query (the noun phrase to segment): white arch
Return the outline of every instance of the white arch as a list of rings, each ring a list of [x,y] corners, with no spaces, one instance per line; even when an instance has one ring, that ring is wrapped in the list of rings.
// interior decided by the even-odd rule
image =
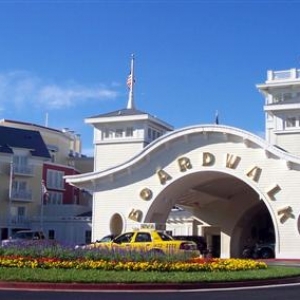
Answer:
[[[176,130],[158,138],[146,147],[138,154],[122,164],[109,168],[103,171],[94,172],[75,175],[65,176],[66,182],[76,186],[87,185],[86,189],[94,190],[98,180],[118,173],[132,167],[145,159],[160,148],[164,148],[169,144],[178,139],[186,138],[190,135],[199,134],[220,133],[235,136],[245,143],[250,142],[256,145],[268,153],[275,155],[288,163],[293,163],[300,164],[300,158],[297,156],[286,152],[268,143],[260,137],[251,133],[234,127],[222,125],[195,125]]]
[[[260,201],[263,201],[266,206],[272,220],[272,223],[274,227],[275,235],[276,252],[278,252],[279,246],[279,232],[278,223],[274,211],[271,206],[263,190],[261,190],[257,184],[254,184],[252,180],[238,176],[235,172],[229,169],[227,170],[215,168],[214,170],[196,170],[195,172],[191,172],[187,174],[183,174],[181,177],[174,181],[164,189],[152,200],[151,204],[144,217],[144,222],[147,223],[152,222],[151,217],[154,211],[154,207],[160,206],[156,201],[164,201],[165,195],[170,193],[165,189],[171,190],[178,184],[178,180],[182,180],[185,177],[197,176],[200,173],[207,173],[207,172],[219,174],[225,174],[230,176],[239,180],[252,189],[257,194]],[[176,203],[171,202],[170,205],[171,206],[175,205]],[[192,187],[193,183],[188,186],[188,189]],[[174,199],[173,195],[170,196]]]
[[[271,217],[274,227],[276,236],[278,257],[297,257],[300,244],[300,239],[293,243],[293,247],[287,247],[289,240],[293,240],[297,223],[293,215],[299,216],[300,206],[295,196],[300,194],[300,158],[269,144],[261,138],[251,133],[233,127],[216,125],[198,125],[177,130],[159,138],[129,160],[121,164],[102,171],[65,177],[67,182],[81,188],[94,192],[93,229],[95,236],[105,234],[112,215],[117,212],[125,218],[127,229],[134,226],[134,221],[142,222],[156,201],[165,190],[176,186],[176,182],[187,174],[192,175],[202,171],[217,172],[233,176],[243,182],[259,195],[266,205]],[[194,167],[182,173],[177,162],[182,155],[193,161]],[[164,169],[166,173],[171,173],[172,177],[165,185],[160,183],[157,173],[158,169]],[[240,156],[241,163],[236,168],[227,165],[226,155]],[[216,156],[216,163],[212,165],[204,165],[201,156],[204,152]],[[148,202],[140,198],[140,191],[144,188],[150,189],[154,197]],[[262,179],[256,180],[245,168],[254,168],[262,170]],[[129,211],[139,211],[138,220],[130,219]],[[279,188],[280,194],[273,190],[274,186]]]

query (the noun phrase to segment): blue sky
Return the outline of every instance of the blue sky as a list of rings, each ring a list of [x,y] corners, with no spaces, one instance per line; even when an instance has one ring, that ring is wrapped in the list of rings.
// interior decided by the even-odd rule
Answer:
[[[91,125],[83,123],[86,118],[126,107],[128,96],[126,81],[129,71],[131,54],[135,53],[135,101],[137,108],[156,116],[178,128],[191,125],[214,123],[215,111],[219,111],[220,124],[234,126],[261,135],[264,129],[263,97],[254,85],[265,82],[267,70],[283,70],[300,67],[300,24],[299,19],[300,1],[266,1],[162,0],[121,0],[117,1],[75,0],[46,1],[40,0],[0,1],[0,118],[10,119],[44,125],[48,114],[48,126],[59,129],[68,128],[82,135],[83,153],[91,154],[93,134]]]

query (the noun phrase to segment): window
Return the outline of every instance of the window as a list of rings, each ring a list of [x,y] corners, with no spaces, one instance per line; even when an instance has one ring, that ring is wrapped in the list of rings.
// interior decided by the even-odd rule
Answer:
[[[21,206],[20,205],[17,209],[17,216],[19,221],[23,221],[25,219],[26,209],[25,207]]]
[[[136,237],[135,242],[151,242],[151,235],[148,233],[138,233]]]
[[[48,238],[52,240],[56,239],[55,238],[55,230],[51,230],[53,229],[49,230],[48,231]]]
[[[274,95],[273,99],[273,103],[277,103],[281,101],[282,97],[281,93]]]
[[[113,137],[113,133],[112,130],[106,128],[103,133],[103,139],[108,139]]]
[[[26,221],[26,207],[22,206],[17,206],[19,207],[12,207],[11,210],[11,214],[12,222],[17,223]]]
[[[133,135],[133,128],[131,127],[127,127],[126,130],[126,137],[132,137]]]
[[[158,232],[158,234],[161,238],[163,241],[171,241],[173,238],[172,237],[168,235],[163,233],[164,232]]]
[[[117,138],[124,136],[123,135],[123,129],[116,129],[115,136]]]
[[[292,93],[283,93],[282,97],[283,99],[283,101],[287,101],[291,100],[293,96]]]
[[[14,168],[15,172],[20,173],[27,173],[29,172],[28,165],[28,157],[26,156],[18,156],[18,155],[13,157]]]
[[[132,239],[133,233],[126,233],[124,234],[123,234],[117,238],[116,237],[115,242],[120,244],[123,243],[130,243],[131,239]]]
[[[55,170],[48,169],[47,172],[47,187],[54,189],[63,189],[64,187],[64,179],[63,181],[64,172]]]
[[[91,243],[91,232],[92,231],[88,230],[86,231],[85,232],[85,243],[87,244]]]
[[[25,191],[27,187],[27,183],[24,181],[19,181],[15,180],[12,182],[12,186],[13,190],[20,191]]]
[[[22,166],[26,166],[27,164],[28,159],[27,156],[14,156],[13,159],[14,164],[17,165]]]
[[[287,92],[281,92],[276,94],[275,94],[273,98],[273,103],[286,102],[291,102],[292,100],[295,101],[299,96],[299,92],[293,92],[295,93]]]
[[[61,192],[55,192],[51,191],[49,192],[48,190],[48,198],[46,202],[46,205],[62,205],[63,203],[63,193]]]
[[[285,122],[285,126],[288,128],[295,127],[297,126],[297,118],[295,117],[288,117]]]
[[[148,128],[148,139],[152,141],[156,139],[162,135],[162,132],[158,130],[150,128]]]

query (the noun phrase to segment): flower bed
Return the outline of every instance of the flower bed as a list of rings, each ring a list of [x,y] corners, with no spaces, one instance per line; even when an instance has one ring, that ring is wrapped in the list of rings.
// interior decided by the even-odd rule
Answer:
[[[1,268],[62,269],[103,270],[126,271],[159,271],[164,272],[183,271],[192,272],[205,271],[209,272],[224,271],[232,271],[253,270],[266,269],[267,265],[263,262],[247,259],[226,259],[212,258],[208,259],[198,258],[191,259],[181,255],[153,255],[146,252],[128,251],[112,251],[108,249],[97,249],[83,250],[72,247],[60,245],[50,246],[39,245],[31,246],[21,244],[8,247],[0,247],[0,266]]]
[[[82,258],[74,259],[45,258],[39,257],[38,258],[17,256],[0,256],[0,267],[13,268],[39,268],[48,269],[52,268],[69,269],[89,269],[131,271],[159,271],[163,272],[178,271],[185,271],[189,272],[194,271],[206,271],[210,272],[221,271],[232,271],[251,270],[266,269],[267,265],[263,262],[246,259],[202,259],[198,258],[187,261],[159,261],[155,260],[151,261],[118,261],[98,260]]]

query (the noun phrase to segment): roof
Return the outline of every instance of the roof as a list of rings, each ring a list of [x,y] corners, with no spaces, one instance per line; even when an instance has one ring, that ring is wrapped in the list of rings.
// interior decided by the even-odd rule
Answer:
[[[119,110],[107,113],[101,114],[94,116],[89,117],[92,118],[109,117],[124,116],[141,115],[149,115],[148,113],[140,111],[141,110],[131,109],[121,109]]]
[[[0,121],[0,126],[2,126],[1,124],[4,123],[8,123],[19,125],[23,125],[32,127],[36,127],[37,129],[41,128],[40,129],[52,131],[61,133],[62,132],[61,130],[48,127],[40,125],[34,123],[30,123],[26,122],[13,120],[7,119],[1,119]]]
[[[131,109],[125,108],[126,109],[121,109],[111,112],[97,115],[87,118],[86,121],[88,123],[98,123],[100,118],[102,122],[114,122],[118,119],[114,119],[120,117],[119,121],[140,120],[149,120],[155,123],[160,124],[160,126],[164,127],[166,131],[171,131],[173,130],[173,126],[165,122],[150,114],[136,109],[130,108]]]
[[[38,157],[50,158],[50,155],[46,146],[42,138],[40,133],[37,131],[21,129],[4,126],[0,126],[0,153],[9,153],[13,154],[13,148],[29,149],[32,155]]]

